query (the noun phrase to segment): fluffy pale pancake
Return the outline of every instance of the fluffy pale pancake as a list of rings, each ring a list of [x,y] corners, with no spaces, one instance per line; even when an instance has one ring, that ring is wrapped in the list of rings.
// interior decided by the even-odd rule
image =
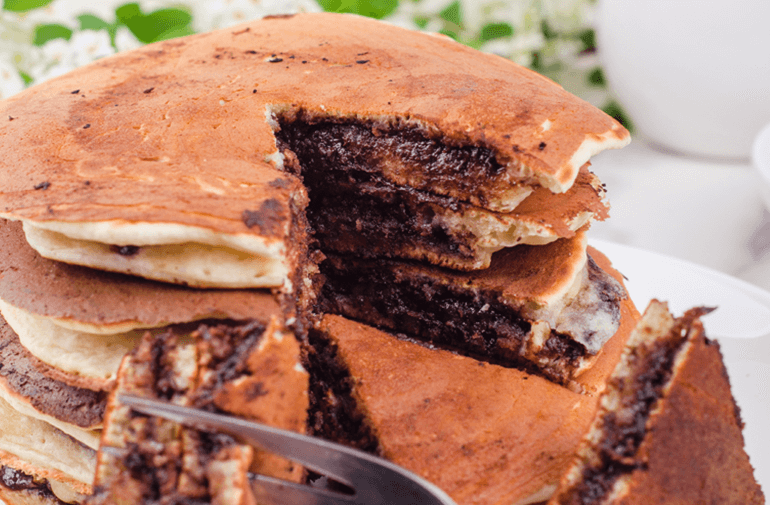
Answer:
[[[480,53],[446,38],[412,32],[366,18],[329,14],[307,14],[266,19],[224,30],[160,43],[107,58],[22,92],[0,104],[0,151],[0,216],[25,221],[33,241],[52,256],[59,252],[58,240],[86,242],[79,253],[67,252],[60,258],[162,279],[199,285],[291,286],[291,278],[302,251],[304,224],[296,217],[306,205],[307,195],[296,177],[282,171],[283,158],[275,143],[276,120],[304,111],[311,116],[387,124],[439,140],[443,145],[482,150],[493,163],[490,171],[458,186],[464,165],[435,173],[392,164],[382,174],[391,181],[441,193],[495,211],[508,211],[521,200],[521,187],[542,186],[561,193],[572,187],[580,167],[598,150],[625,145],[629,135],[617,122],[543,77],[497,56]],[[230,258],[218,272],[205,271],[212,254],[220,261]]]
[[[3,463],[30,475],[69,484],[72,488],[83,494],[90,493],[93,481],[96,462],[96,452],[46,422],[23,415],[8,405],[4,400],[0,399],[0,459]]]
[[[198,290],[70,265],[43,258],[26,243],[19,223],[0,220],[0,309],[27,349],[35,356],[60,372],[55,378],[76,386],[99,390],[109,389],[114,380],[120,360],[134,346],[145,329],[157,329],[173,324],[184,324],[205,319],[251,319],[265,320],[281,312],[278,302],[269,292],[254,290]]]
[[[155,503],[158,499],[218,503],[245,503],[240,498],[251,493],[248,478],[248,470],[297,482],[304,472],[296,464],[237,443],[229,436],[193,429],[153,417],[135,415],[118,401],[116,394],[128,393],[230,414],[289,430],[305,432],[308,374],[300,364],[300,347],[294,337],[272,322],[268,327],[253,324],[237,327],[218,326],[203,327],[192,335],[193,341],[186,343],[178,342],[172,334],[149,336],[125,359],[120,371],[115,395],[111,396],[102,449],[99,454],[94,496],[89,499],[89,503]]]
[[[543,501],[552,493],[595,414],[596,396],[579,394],[539,377],[398,339],[370,327],[327,314],[319,326],[321,337],[311,332],[318,345],[311,372],[319,374],[326,382],[312,392],[315,399],[311,412],[315,417],[317,434],[371,450],[419,474],[440,487],[461,504],[522,504]],[[619,353],[613,351],[600,356],[604,373],[616,363]],[[627,331],[636,319],[632,309],[621,331]],[[593,377],[587,389],[595,389],[604,377]],[[615,339],[621,348],[628,334],[619,332]],[[351,418],[364,427],[350,429]]]
[[[699,317],[708,310],[694,309],[675,319],[664,303],[653,300],[631,336],[600,400],[596,417],[580,446],[573,464],[564,475],[559,489],[548,505],[582,504],[719,503],[764,504],[765,500],[744,448],[740,413],[731,392],[728,377],[717,342],[707,339]]]
[[[319,297],[326,312],[339,314],[465,354],[528,370],[567,385],[592,366],[603,346],[616,332],[620,323],[620,302],[628,296],[621,283],[587,256],[585,232],[579,232],[574,238],[561,240],[542,246],[519,246],[496,253],[489,269],[470,272],[457,272],[413,262],[371,261],[329,254],[328,260],[320,265],[326,281]]]
[[[113,334],[140,328],[152,328],[210,318],[229,318],[241,320],[251,318],[266,320],[272,315],[280,313],[278,302],[269,292],[257,290],[195,290],[164,283],[150,282],[132,277],[65,264],[43,258],[27,245],[19,223],[0,221],[0,293],[0,299],[27,312],[50,318],[61,326],[90,333]]]
[[[22,414],[39,419],[53,425],[92,448],[97,448],[99,435],[95,430],[101,427],[106,399],[106,393],[73,386],[52,378],[49,372],[49,367],[30,354],[20,343],[18,338],[1,316],[0,319],[0,393],[0,397]]]

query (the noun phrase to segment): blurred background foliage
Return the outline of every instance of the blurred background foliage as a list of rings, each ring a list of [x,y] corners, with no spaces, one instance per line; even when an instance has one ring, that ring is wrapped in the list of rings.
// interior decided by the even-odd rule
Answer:
[[[630,126],[628,119],[609,93],[596,54],[596,43],[592,17],[595,0],[189,0],[149,0],[133,2],[70,0],[3,0],[0,16],[0,97],[7,97],[28,86],[63,73],[106,55],[162,40],[225,27],[269,14],[304,11],[322,11],[352,13],[380,19],[408,28],[441,33],[471,47],[503,56],[545,75]]]

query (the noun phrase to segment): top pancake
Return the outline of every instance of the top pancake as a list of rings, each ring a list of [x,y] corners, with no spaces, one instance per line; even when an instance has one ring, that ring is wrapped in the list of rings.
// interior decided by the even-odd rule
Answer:
[[[484,198],[493,209],[505,207],[505,192],[517,184],[542,185],[560,193],[570,188],[580,167],[598,150],[625,145],[629,134],[610,117],[545,78],[497,56],[480,53],[448,39],[409,31],[355,15],[304,14],[269,18],[230,29],[159,43],[104,59],[23,92],[0,104],[0,215],[35,222],[104,222],[116,225],[146,223],[206,230],[250,243],[245,249],[266,249],[277,256],[288,254],[292,215],[305,204],[306,195],[297,178],[282,172],[282,159],[276,149],[271,112],[308,111],[313,115],[405,122],[418,125],[447,144],[480,146],[491,150],[503,169],[486,186]],[[435,185],[428,174],[422,174],[424,187]],[[120,235],[111,229],[107,237]]]

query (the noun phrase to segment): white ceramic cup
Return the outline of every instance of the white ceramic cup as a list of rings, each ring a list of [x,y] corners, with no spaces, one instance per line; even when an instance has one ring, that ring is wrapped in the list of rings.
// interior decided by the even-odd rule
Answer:
[[[642,135],[658,145],[682,153],[712,157],[748,159],[751,155],[752,142],[760,128],[770,121],[770,0],[599,0],[596,22],[598,50],[609,86]]]

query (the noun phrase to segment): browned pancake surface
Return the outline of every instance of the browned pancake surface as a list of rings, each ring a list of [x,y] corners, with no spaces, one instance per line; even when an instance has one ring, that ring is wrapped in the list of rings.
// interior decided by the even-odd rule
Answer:
[[[481,504],[514,503],[547,486],[555,485],[572,459],[574,452],[595,414],[597,398],[594,394],[579,394],[539,377],[402,340],[372,328],[337,316],[326,315],[319,327],[337,347],[338,360],[350,371],[354,397],[384,456],[435,483],[461,504]],[[623,345],[636,317],[633,305],[625,301],[623,315],[629,320],[608,344],[612,348],[599,357],[598,372],[583,384],[591,393],[595,392],[617,362],[620,354],[615,349]]]
[[[499,163],[525,164],[569,187],[585,160],[572,161],[573,154],[586,139],[626,139],[627,133],[611,118],[543,77],[500,57],[477,52],[446,38],[412,32],[361,17],[328,14],[306,14],[289,17],[275,17],[221,31],[163,42],[108,58],[18,94],[0,105],[0,152],[0,207],[8,215],[32,220],[166,222],[194,225],[226,233],[256,233],[270,238],[285,235],[293,198],[300,193],[299,182],[265,160],[276,148],[270,124],[265,120],[267,107],[272,104],[342,117],[402,118],[441,132],[449,143],[482,145],[494,150]],[[510,185],[510,174],[500,173],[501,186]]]
[[[204,317],[227,317],[238,320],[255,319],[266,321],[273,315],[281,313],[278,303],[267,290],[212,290],[194,289],[61,263],[43,258],[27,244],[20,223],[0,220],[0,300],[37,315],[99,325],[108,325],[129,322],[135,322],[148,326],[187,322]]]

